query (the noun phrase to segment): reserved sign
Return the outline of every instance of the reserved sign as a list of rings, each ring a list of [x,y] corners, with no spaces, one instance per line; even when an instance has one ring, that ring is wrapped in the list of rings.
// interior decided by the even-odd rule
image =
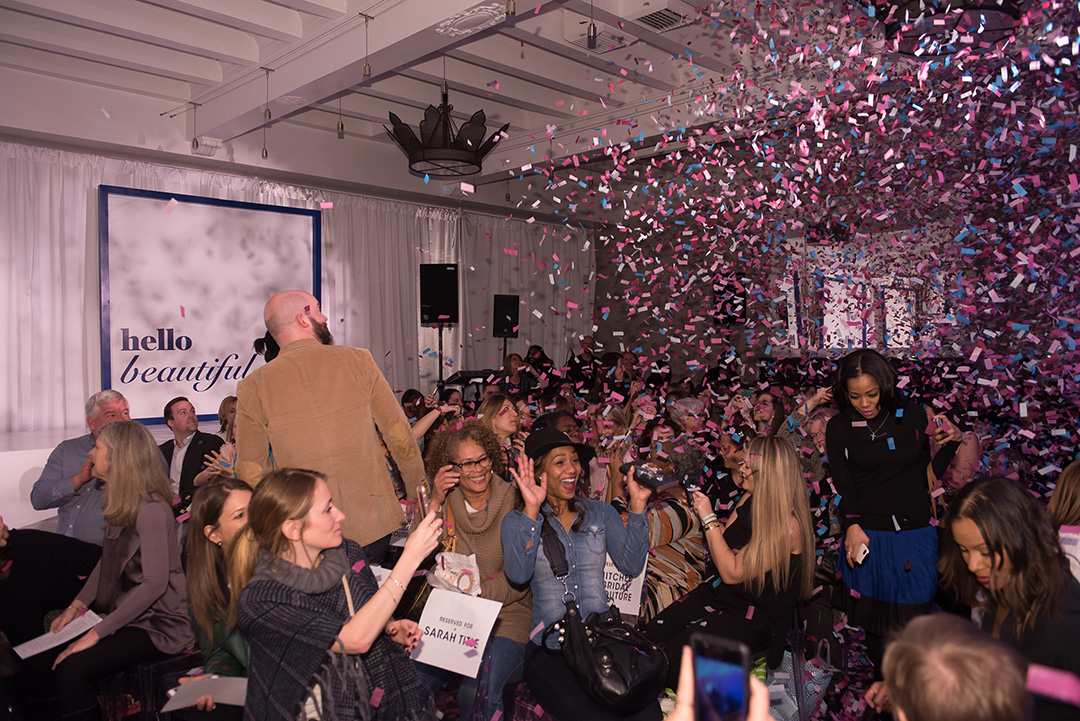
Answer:
[[[500,602],[471,596],[467,594],[441,589],[433,589],[424,608],[419,624],[423,637],[411,656],[414,660],[473,678],[477,675],[488,638],[502,606]]]
[[[611,558],[607,555],[605,570],[605,583],[606,591],[610,600],[619,610],[624,615],[636,616],[640,614],[641,599],[646,567],[635,577],[628,576],[617,569]]]

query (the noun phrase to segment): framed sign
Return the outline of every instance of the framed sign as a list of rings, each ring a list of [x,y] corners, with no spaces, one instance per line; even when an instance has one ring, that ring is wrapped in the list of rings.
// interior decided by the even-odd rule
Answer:
[[[201,421],[214,419],[221,400],[235,393],[236,383],[263,362],[254,352],[252,342],[266,332],[261,309],[274,292],[290,289],[309,289],[316,298],[320,298],[321,211],[232,201],[100,185],[99,190],[99,252],[101,295],[102,386],[123,392],[134,409],[161,409],[152,416],[137,419],[145,423],[164,423],[161,413],[169,399],[184,395],[193,403]]]

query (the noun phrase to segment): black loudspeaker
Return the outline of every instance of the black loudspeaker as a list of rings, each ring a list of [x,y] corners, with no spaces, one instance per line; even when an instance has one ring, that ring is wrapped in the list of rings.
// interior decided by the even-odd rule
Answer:
[[[495,338],[517,338],[519,322],[519,295],[498,295],[497,293],[494,297],[492,331]]]
[[[420,264],[420,312],[421,324],[427,325],[459,323],[457,264]]]

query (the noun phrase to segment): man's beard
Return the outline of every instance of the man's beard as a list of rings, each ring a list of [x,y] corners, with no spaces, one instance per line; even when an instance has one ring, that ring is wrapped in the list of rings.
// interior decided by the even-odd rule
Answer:
[[[328,328],[328,325],[325,321],[320,323],[312,320],[312,326],[313,326],[316,339],[323,345],[334,345],[333,337]]]

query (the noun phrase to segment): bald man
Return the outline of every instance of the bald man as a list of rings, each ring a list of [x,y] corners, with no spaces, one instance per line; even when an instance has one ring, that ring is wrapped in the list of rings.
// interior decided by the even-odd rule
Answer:
[[[390,534],[405,522],[376,432],[377,428],[402,474],[409,497],[415,497],[417,484],[425,479],[423,463],[404,412],[368,349],[333,347],[333,339],[317,299],[304,291],[285,291],[272,296],[263,310],[266,327],[282,350],[276,358],[240,381],[237,387],[236,440],[237,475],[255,484],[270,468],[294,467],[316,471],[325,477],[337,506],[347,515],[342,525],[344,535],[365,546],[370,562],[380,563],[388,550]]]

